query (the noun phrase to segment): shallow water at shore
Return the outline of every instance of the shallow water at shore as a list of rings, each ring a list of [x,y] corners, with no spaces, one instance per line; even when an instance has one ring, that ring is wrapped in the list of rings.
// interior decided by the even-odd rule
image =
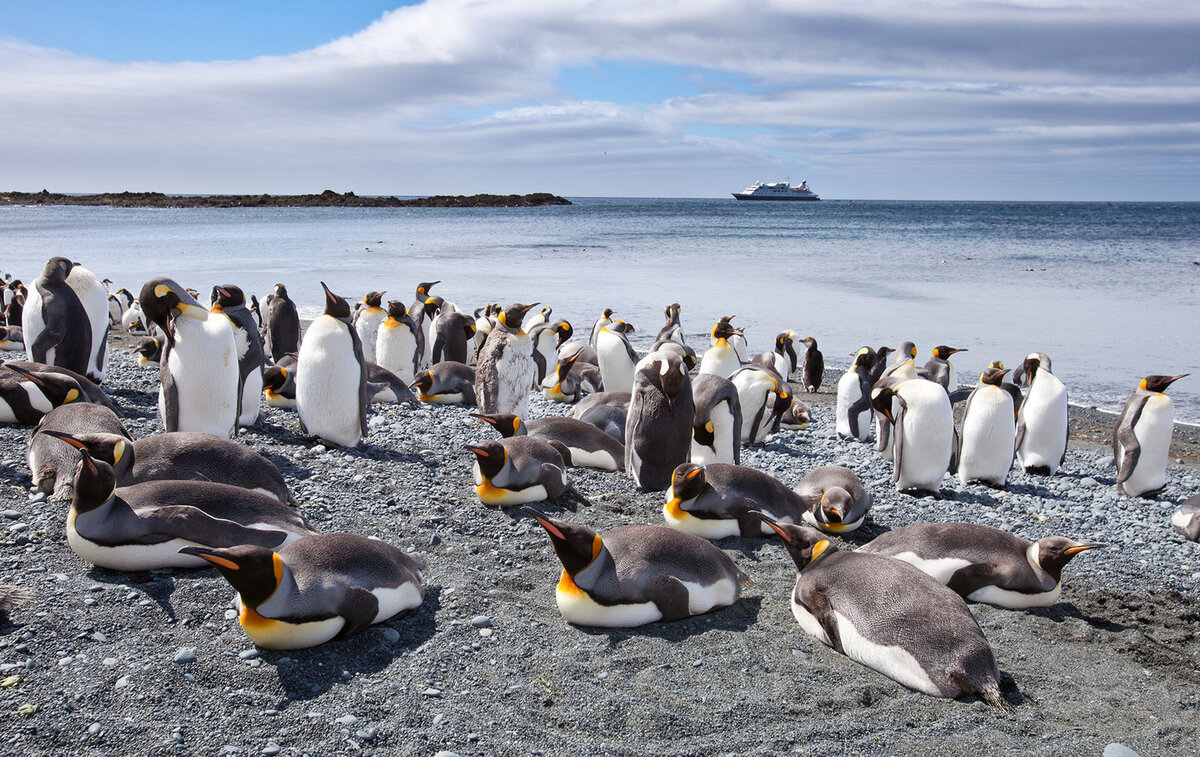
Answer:
[[[1050,354],[1075,403],[1117,410],[1143,374],[1200,372],[1200,360],[1188,324],[1197,304],[1200,251],[1200,203],[1001,203],[905,202],[737,203],[731,200],[582,199],[569,207],[510,209],[125,209],[58,207],[0,209],[0,236],[5,240],[2,269],[29,281],[51,255],[67,255],[132,290],[152,275],[166,274],[204,292],[215,283],[236,283],[260,296],[281,280],[308,317],[320,312],[320,279],[351,298],[381,287],[408,303],[417,281],[442,279],[435,292],[469,309],[488,301],[542,301],[584,331],[605,306],[639,327],[634,341],[645,347],[659,328],[663,305],[681,302],[685,327],[697,343],[720,315],[736,314],[754,350],[768,349],[775,332],[788,328],[818,337],[828,365],[839,367],[860,344],[917,343],[923,360],[937,343],[969,349],[955,360],[962,383],[971,382],[991,359],[1014,365],[1032,350]],[[1200,422],[1200,375],[1171,387],[1179,420]]]

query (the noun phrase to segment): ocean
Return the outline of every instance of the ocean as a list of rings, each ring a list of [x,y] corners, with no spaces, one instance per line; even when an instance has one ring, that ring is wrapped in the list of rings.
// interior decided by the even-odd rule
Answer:
[[[836,201],[801,203],[742,203],[729,199],[573,198],[573,206],[513,209],[338,209],[123,209],[80,207],[0,207],[0,269],[30,283],[50,256],[65,255],[136,293],[147,277],[167,275],[206,294],[213,284],[232,283],[261,297],[282,281],[306,318],[318,315],[323,301],[320,280],[352,301],[373,289],[410,304],[420,281],[442,280],[433,291],[469,311],[487,302],[541,302],[585,335],[605,306],[636,327],[634,344],[647,348],[662,324],[664,306],[679,301],[689,342],[701,352],[714,322],[722,315],[735,315],[753,351],[770,350],[775,333],[788,329],[817,339],[829,367],[846,366],[857,347],[916,342],[921,363],[939,343],[969,350],[953,358],[961,382],[972,382],[992,359],[1014,368],[1032,351],[1046,352],[1075,403],[1117,411],[1143,375],[1193,373],[1170,388],[1179,421],[1200,422],[1200,361],[1195,324],[1200,278],[1200,203],[1089,203]]]

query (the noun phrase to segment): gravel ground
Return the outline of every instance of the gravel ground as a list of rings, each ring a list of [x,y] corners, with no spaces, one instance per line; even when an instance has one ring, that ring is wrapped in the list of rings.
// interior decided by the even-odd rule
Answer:
[[[328,450],[301,435],[294,411],[270,409],[240,439],[278,464],[306,516],[319,528],[377,536],[428,557],[428,591],[422,608],[359,635],[303,651],[256,650],[236,622],[230,586],[212,570],[120,574],[90,567],[65,545],[63,503],[30,503],[25,458],[26,428],[0,426],[0,582],[28,587],[36,598],[0,622],[0,754],[22,754],[479,754],[938,754],[999,753],[1099,755],[1115,741],[1143,754],[1194,754],[1200,734],[1200,645],[1196,637],[1200,547],[1169,531],[1172,508],[1199,488],[1195,429],[1180,429],[1167,489],[1157,502],[1116,495],[1112,461],[1102,448],[1114,418],[1094,411],[1072,409],[1074,440],[1062,473],[1049,479],[1014,474],[1006,492],[944,481],[945,501],[899,496],[873,447],[834,439],[831,394],[812,396],[814,421],[807,430],[782,432],[743,453],[743,463],[764,469],[791,485],[818,464],[837,463],[853,468],[877,498],[872,520],[839,544],[848,549],[889,528],[929,520],[966,520],[1005,528],[1031,539],[1053,533],[1112,545],[1080,556],[1066,570],[1062,602],[1046,610],[1014,611],[971,605],[998,658],[1012,712],[998,712],[977,701],[946,701],[914,693],[824,647],[799,629],[788,606],[796,571],[778,543],[734,538],[719,543],[754,580],[738,604],[703,617],[625,631],[569,627],[557,613],[553,589],[561,567],[536,523],[479,505],[471,488],[468,442],[492,435],[458,407],[374,406],[367,443],[355,450]],[[548,505],[547,511],[604,530],[622,524],[661,523],[662,494],[639,493],[625,475],[576,469],[571,478],[595,503],[572,514]],[[115,340],[108,384],[135,436],[156,432],[157,371],[137,366],[123,340]],[[534,416],[565,411],[536,398]]]

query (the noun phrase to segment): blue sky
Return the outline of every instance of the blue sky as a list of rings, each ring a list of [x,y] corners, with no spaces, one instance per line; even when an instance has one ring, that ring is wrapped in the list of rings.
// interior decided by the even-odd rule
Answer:
[[[0,4],[0,189],[86,192],[131,189],[177,192],[309,192],[331,188],[368,195],[548,191],[570,196],[724,196],[758,179],[806,178],[826,198],[1118,200],[1200,200],[1200,10],[1195,2],[1115,0],[912,0],[908,2],[803,0],[750,3],[740,0],[430,0],[422,2],[55,2]]]

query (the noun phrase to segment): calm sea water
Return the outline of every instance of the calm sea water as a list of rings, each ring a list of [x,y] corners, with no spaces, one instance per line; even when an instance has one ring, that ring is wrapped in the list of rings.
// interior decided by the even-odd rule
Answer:
[[[992,359],[1014,366],[1030,351],[1047,352],[1075,402],[1116,409],[1146,373],[1195,373],[1172,387],[1178,418],[1200,422],[1200,365],[1195,324],[1200,273],[1200,207],[1198,203],[1013,203],[826,201],[815,203],[746,203],[724,200],[590,199],[565,207],[517,209],[221,209],[0,208],[0,267],[30,282],[50,256],[66,255],[133,291],[150,276],[165,274],[206,293],[214,283],[235,283],[261,296],[282,281],[307,315],[318,314],[322,299],[319,280],[352,299],[376,288],[409,303],[417,281],[443,280],[433,291],[469,310],[488,301],[541,301],[585,333],[604,306],[638,327],[635,340],[646,346],[662,323],[662,307],[677,300],[695,347],[721,315],[736,314],[753,350],[769,350],[775,332],[789,328],[817,338],[829,366],[843,366],[857,347],[915,341],[923,361],[938,343],[970,350],[954,359],[962,382],[972,381]]]

